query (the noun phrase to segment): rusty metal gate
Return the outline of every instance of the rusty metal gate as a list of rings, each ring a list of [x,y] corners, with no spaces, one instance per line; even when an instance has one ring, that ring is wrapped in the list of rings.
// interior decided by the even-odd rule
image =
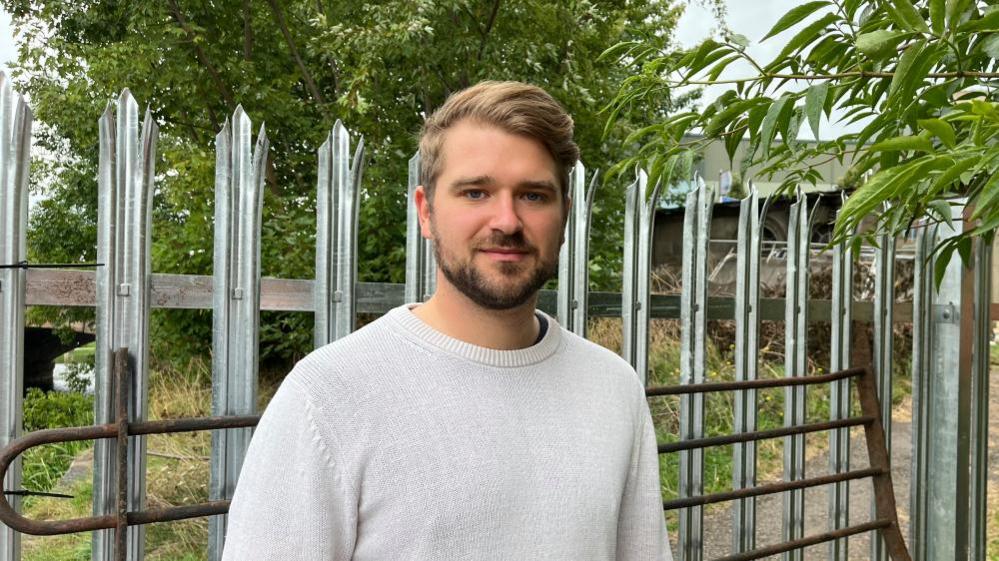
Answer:
[[[0,520],[13,530],[34,535],[54,535],[99,530],[114,530],[114,557],[116,561],[124,561],[127,557],[127,527],[223,514],[227,512],[230,500],[222,500],[196,505],[188,505],[142,511],[130,511],[128,507],[128,467],[127,454],[129,438],[143,435],[254,427],[260,419],[257,415],[177,419],[136,422],[129,421],[128,409],[130,381],[128,349],[122,348],[115,351],[113,364],[116,400],[115,419],[113,423],[92,426],[42,430],[25,435],[9,443],[0,454],[0,474],[7,475],[9,469],[19,455],[32,447],[59,442],[87,440],[114,439],[116,497],[115,514],[56,521],[35,521],[21,516],[11,505],[5,494],[0,495]]]

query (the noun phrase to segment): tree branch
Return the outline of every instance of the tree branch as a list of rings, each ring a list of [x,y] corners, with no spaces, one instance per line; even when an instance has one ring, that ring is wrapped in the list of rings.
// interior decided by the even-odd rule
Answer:
[[[316,102],[320,104],[320,108],[325,115],[325,107],[326,103],[311,74],[308,70],[299,54],[289,30],[286,24],[284,16],[276,0],[267,0],[275,17],[277,23],[283,35],[291,53],[311,95]]]
[[[481,62],[488,37],[495,23],[500,5],[500,0],[494,0],[491,12],[485,28],[482,33],[482,37],[478,51],[477,60]]]
[[[250,61],[252,58],[252,54],[254,39],[254,35],[252,25],[252,19],[251,0],[244,0],[243,8],[244,28],[244,34],[243,53],[245,61]]]
[[[184,31],[192,45],[200,64],[207,70],[226,103],[230,108],[234,108],[236,104],[234,96],[222,79],[220,74],[211,62],[205,52],[197,42],[197,36],[181,12],[176,0],[168,0],[170,6],[170,10],[174,19]]]
[[[889,79],[895,76],[895,72],[851,71],[831,74],[763,74],[753,77],[718,80],[667,80],[673,85],[705,85],[738,84],[770,79],[813,81],[832,80],[857,77],[864,78],[885,78]],[[941,79],[964,78],[993,79],[999,78],[999,72],[952,71],[954,72],[942,72],[928,73],[927,78]]]

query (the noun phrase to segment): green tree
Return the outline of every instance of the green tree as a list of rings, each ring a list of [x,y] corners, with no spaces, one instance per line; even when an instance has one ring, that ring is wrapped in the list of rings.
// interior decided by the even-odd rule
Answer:
[[[140,103],[148,103],[161,129],[154,210],[153,271],[168,273],[210,274],[215,133],[240,102],[257,125],[266,122],[271,149],[264,200],[262,275],[309,279],[314,273],[315,152],[337,118],[365,139],[367,150],[360,232],[360,280],[403,282],[406,162],[416,149],[416,135],[425,115],[441,104],[448,94],[483,79],[515,79],[536,83],[551,92],[575,116],[577,137],[588,169],[605,168],[623,156],[621,141],[638,123],[661,118],[683,102],[662,91],[651,105],[624,112],[606,135],[600,110],[630,70],[598,54],[619,41],[652,38],[666,46],[683,7],[679,1],[407,0],[360,2],[249,0],[130,2],[118,0],[2,0],[21,34],[15,76],[37,115],[36,144],[46,156],[37,158],[31,183],[37,194],[48,197],[33,210],[29,243],[32,260],[77,261],[94,259],[96,234],[97,118],[122,89],[129,88]],[[594,285],[611,289],[619,275],[622,197],[619,185],[602,185],[595,213],[593,263]],[[261,355],[286,360],[310,349],[311,316],[269,313],[263,315]],[[163,351],[201,352],[210,342],[210,311],[193,311],[153,317]]]
[[[864,238],[851,236],[863,218],[875,214],[879,232],[903,233],[922,217],[938,222],[950,220],[946,199],[965,195],[973,207],[974,229],[938,246],[938,275],[955,249],[966,257],[976,236],[991,240],[999,221],[999,110],[996,98],[996,58],[999,54],[999,8],[993,0],[817,0],[800,3],[781,17],[763,39],[783,42],[784,48],[771,62],[756,61],[747,51],[748,39],[735,34],[708,40],[684,52],[663,52],[657,43],[643,40],[623,41],[604,54],[635,67],[635,76],[625,81],[611,105],[611,124],[619,112],[647,102],[648,92],[695,85],[727,84],[731,87],[704,109],[676,113],[628,136],[642,147],[617,166],[618,170],[637,164],[648,165],[652,178],[669,180],[682,157],[709,142],[725,142],[730,158],[746,135],[751,141],[743,166],[761,165],[765,174],[788,172],[783,188],[819,181],[818,172],[802,163],[817,158],[840,159],[852,153],[851,182],[869,172],[874,174],[851,195],[838,217],[834,241]],[[822,116],[838,115],[847,123],[864,122],[863,130],[830,140],[817,140]],[[745,61],[752,70],[739,77],[726,70],[737,61]],[[799,141],[800,128],[807,124],[818,143]],[[697,130],[704,138],[690,141],[684,134]]]

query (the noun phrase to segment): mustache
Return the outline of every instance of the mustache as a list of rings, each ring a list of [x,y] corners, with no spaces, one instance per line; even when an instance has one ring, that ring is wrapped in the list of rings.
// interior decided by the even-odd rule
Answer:
[[[532,252],[536,249],[532,245],[528,244],[521,231],[510,235],[495,233],[488,238],[485,242],[479,244],[479,249],[484,248],[500,248]]]

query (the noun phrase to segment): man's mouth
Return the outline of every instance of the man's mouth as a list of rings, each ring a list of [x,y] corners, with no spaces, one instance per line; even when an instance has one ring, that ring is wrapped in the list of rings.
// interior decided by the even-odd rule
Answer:
[[[523,249],[505,248],[482,248],[479,251],[485,254],[489,257],[497,261],[518,261],[524,259],[529,253],[528,251]]]

